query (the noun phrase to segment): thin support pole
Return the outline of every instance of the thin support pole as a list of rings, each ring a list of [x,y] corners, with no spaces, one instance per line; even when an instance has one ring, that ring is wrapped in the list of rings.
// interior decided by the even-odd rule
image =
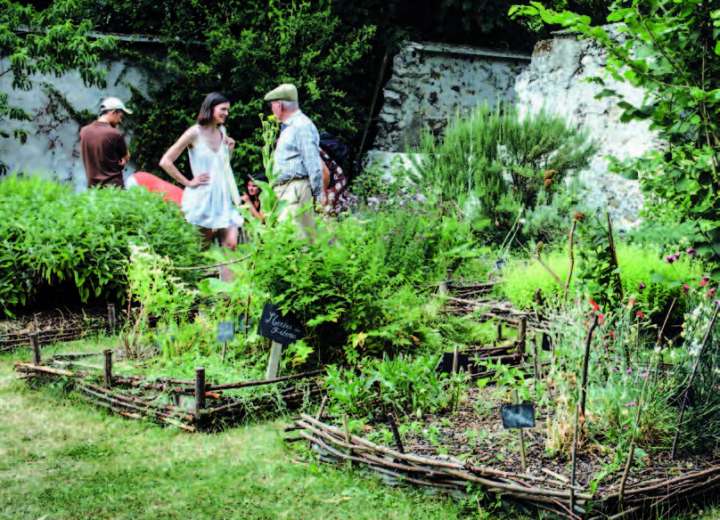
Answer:
[[[580,414],[584,419],[586,408],[586,403],[587,385],[589,368],[590,348],[594,332],[598,324],[598,316],[596,313],[586,338],[584,354],[583,360],[582,375],[580,390],[579,404],[580,408]]]
[[[388,420],[397,448],[400,453],[405,453],[404,447],[402,443],[401,437],[398,429],[394,415],[390,412],[388,415]]]
[[[107,306],[107,315],[108,333],[114,333],[117,327],[117,322],[116,309],[114,303],[109,303]]]
[[[205,369],[201,367],[196,368],[195,387],[195,410],[194,410],[196,418],[199,418],[202,412],[205,407]]]
[[[29,334],[29,337],[33,353],[33,365],[40,365],[42,361],[41,356],[41,351],[39,339],[39,336],[37,332]]]
[[[526,451],[525,444],[524,433],[522,428],[518,428],[520,445],[521,464],[523,473],[527,471]],[[516,404],[520,404],[519,396],[518,392],[515,388],[513,391],[513,399]]]
[[[517,351],[523,359],[524,358],[526,347],[527,323],[527,319],[523,316],[520,320],[518,328],[518,332]]]
[[[104,357],[104,384],[106,388],[111,388],[113,379],[112,372],[112,355],[113,353],[111,349],[107,349],[103,351]]]

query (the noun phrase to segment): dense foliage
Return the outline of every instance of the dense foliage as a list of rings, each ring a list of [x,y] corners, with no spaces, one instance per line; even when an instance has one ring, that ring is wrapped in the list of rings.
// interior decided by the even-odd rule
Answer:
[[[159,197],[141,190],[122,191],[113,189],[93,190],[77,195],[68,188],[49,181],[11,177],[0,183],[0,312],[6,314],[37,302],[49,303],[49,293],[63,291],[63,304],[79,299],[84,302],[100,298],[115,300],[124,298],[127,280],[126,269],[132,243],[142,244],[164,255],[171,255],[180,266],[194,264],[200,256],[200,236],[194,228],[185,222],[177,208],[166,203]]]
[[[623,112],[623,120],[646,119],[665,141],[663,149],[653,151],[636,161],[618,166],[621,171],[638,177],[647,196],[646,214],[656,220],[692,223],[697,237],[696,249],[717,264],[720,260],[720,178],[718,154],[720,143],[720,9],[715,3],[705,0],[673,1],[618,0],[612,3],[607,21],[614,24],[610,27],[594,26],[588,17],[569,11],[555,11],[536,1],[527,6],[514,6],[510,14],[526,16],[535,21],[566,27],[598,42],[608,54],[606,69],[613,77],[643,89],[647,94],[638,106],[621,97],[618,103]],[[601,95],[618,96],[618,92],[606,87]],[[596,78],[597,82],[604,84],[604,78]]]
[[[551,200],[556,193],[565,191],[565,178],[586,166],[596,148],[585,133],[573,129],[562,119],[543,112],[522,117],[513,106],[493,108],[481,106],[468,115],[458,116],[449,125],[442,138],[437,138],[428,132],[424,134],[418,151],[424,154],[417,164],[419,188],[425,193],[431,194],[444,206],[457,207],[461,216],[470,221],[483,221],[489,224],[491,236],[498,240],[503,238],[523,213],[531,211],[542,201]]]

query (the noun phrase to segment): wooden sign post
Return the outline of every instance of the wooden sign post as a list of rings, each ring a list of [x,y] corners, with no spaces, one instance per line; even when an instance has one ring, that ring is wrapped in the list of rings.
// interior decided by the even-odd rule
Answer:
[[[266,373],[266,379],[273,379],[277,377],[283,347],[303,337],[304,335],[304,330],[301,324],[291,316],[282,314],[279,309],[270,303],[266,303],[263,310],[259,325],[259,335],[271,339],[271,346]]]

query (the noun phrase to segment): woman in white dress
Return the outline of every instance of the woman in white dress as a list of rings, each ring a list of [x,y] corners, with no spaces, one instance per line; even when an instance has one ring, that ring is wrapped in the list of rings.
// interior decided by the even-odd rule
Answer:
[[[166,151],[159,163],[160,167],[184,187],[181,206],[186,218],[190,223],[199,226],[208,242],[218,233],[223,246],[235,250],[238,239],[238,229],[244,222],[236,207],[242,204],[230,165],[230,153],[235,143],[225,132],[224,124],[229,114],[230,103],[222,94],[215,92],[208,95],[202,103],[197,119],[197,123],[184,132],[180,138]],[[173,162],[188,148],[192,178],[190,179],[181,173]]]

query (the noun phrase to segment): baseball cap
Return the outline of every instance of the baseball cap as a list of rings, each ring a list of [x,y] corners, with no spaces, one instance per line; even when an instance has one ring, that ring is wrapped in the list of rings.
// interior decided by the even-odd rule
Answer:
[[[131,115],[133,112],[127,108],[124,104],[119,98],[115,97],[106,97],[101,101],[100,106],[100,112],[110,111],[115,110],[120,110],[127,114]]]

